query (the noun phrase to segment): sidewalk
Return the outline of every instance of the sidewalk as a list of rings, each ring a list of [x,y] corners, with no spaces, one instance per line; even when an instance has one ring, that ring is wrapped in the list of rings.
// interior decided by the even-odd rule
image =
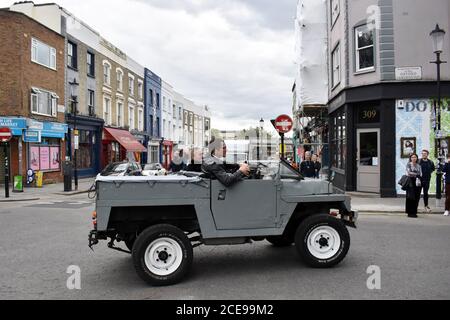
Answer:
[[[12,191],[12,187],[10,187],[9,198],[5,198],[4,188],[3,184],[0,189],[0,202],[9,202],[30,201],[34,201],[56,196],[70,196],[85,193],[87,193],[89,189],[93,184],[96,178],[87,178],[85,179],[79,179],[78,184],[78,191],[74,191],[74,183],[72,183],[72,192],[64,192],[64,184],[62,183],[44,185],[42,188],[28,187],[24,187],[24,192],[20,193],[16,193]]]
[[[377,212],[390,213],[401,213],[405,214],[405,204],[406,200],[405,197],[391,198],[380,198],[380,196],[372,194],[355,192],[348,192],[347,195],[351,196],[352,209],[360,212],[373,213]],[[434,197],[429,199],[429,204],[430,208],[434,214],[444,214],[444,206],[445,199],[441,199],[441,206],[436,208],[436,200]],[[419,206],[418,213],[425,213],[424,208],[423,197],[419,202]]]

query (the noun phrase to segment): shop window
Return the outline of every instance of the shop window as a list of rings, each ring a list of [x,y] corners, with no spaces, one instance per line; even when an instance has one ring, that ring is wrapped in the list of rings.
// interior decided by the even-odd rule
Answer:
[[[56,70],[56,49],[32,37],[32,45],[31,60],[36,63],[52,69]]]
[[[87,130],[79,130],[79,148],[77,152],[77,169],[88,169],[92,168],[93,164],[94,147],[95,141],[95,132]]]
[[[47,172],[54,171],[60,171],[61,154],[60,141],[59,139],[55,139],[43,138],[41,144],[34,144],[30,145],[29,150],[29,162],[28,166],[35,171],[43,171]]]
[[[32,88],[31,95],[31,112],[35,114],[56,117],[57,115],[57,99],[59,98],[55,93],[36,88]]]
[[[356,70],[358,72],[369,71],[374,69],[374,33],[373,29],[369,29],[367,25],[365,25],[355,29],[355,44],[356,54],[355,52]]]
[[[334,114],[331,118],[331,163],[332,167],[343,170],[345,170],[346,158],[346,119],[344,111]]]

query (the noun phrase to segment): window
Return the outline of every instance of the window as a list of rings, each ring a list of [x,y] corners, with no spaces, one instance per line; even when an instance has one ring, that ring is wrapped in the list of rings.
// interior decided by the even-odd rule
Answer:
[[[130,105],[129,108],[129,128],[130,130],[134,130],[135,128],[135,122],[134,107]]]
[[[160,109],[160,94],[158,93],[156,93],[156,105],[157,109]]]
[[[40,89],[36,88],[32,88],[31,97],[31,109],[32,113],[46,116],[57,117],[57,100],[59,97],[54,93],[50,92]]]
[[[139,99],[143,99],[143,83],[140,81],[138,81],[138,93]]]
[[[158,137],[162,136],[160,134],[160,119],[161,118],[157,117],[156,128],[156,136]]]
[[[118,101],[117,104],[117,124],[119,127],[123,127],[123,103],[120,101]]]
[[[332,0],[330,1],[331,7],[331,16],[332,26],[333,26],[337,19],[339,15],[340,11],[340,3],[339,5],[340,0]]]
[[[173,105],[173,109],[172,107],[173,111],[172,109],[173,114],[173,118],[176,119],[177,118],[176,109],[176,105]]]
[[[109,62],[105,61],[104,61],[103,65],[104,69],[104,82],[105,84],[110,85],[111,83],[111,64]]]
[[[150,89],[149,92],[150,97],[149,98],[150,102],[150,106],[152,106],[153,108],[154,104],[153,98],[154,98],[153,94],[153,90]]]
[[[139,131],[143,131],[144,129],[143,121],[144,117],[144,112],[142,108],[139,108],[138,111],[138,129]]]
[[[154,120],[153,115],[150,115],[150,124],[149,122],[150,128],[149,128],[150,130],[150,135],[153,136]]]
[[[341,79],[340,78],[340,45],[338,44],[332,53],[332,86],[333,88],[339,84]]]
[[[90,116],[94,116],[95,114],[95,92],[92,90],[88,90],[88,102],[89,114]]]
[[[366,71],[374,69],[374,38],[373,30],[370,29],[365,25],[355,29],[355,43],[356,55],[355,59],[356,63],[356,71]]]
[[[34,38],[32,38],[32,47],[31,60],[34,62],[55,70],[56,70],[56,49],[45,44]]]
[[[103,118],[105,122],[106,125],[110,125],[111,123],[111,99],[107,97],[104,97],[104,111]]]
[[[93,53],[89,52],[87,52],[87,74],[92,77],[95,77],[95,56]]]
[[[345,170],[346,148],[346,117],[344,111],[341,111],[334,114],[331,118],[331,163],[333,167],[340,169]]]
[[[163,119],[163,128],[162,135],[165,137],[167,137],[167,132],[166,121],[167,120]]]
[[[163,110],[166,111],[166,97],[163,96]]]
[[[134,77],[131,75],[129,75],[129,94],[132,96],[134,96]]]
[[[68,43],[67,54],[67,60],[68,66],[74,69],[77,69],[77,45],[74,43],[69,41]]]
[[[117,69],[117,89],[121,91],[123,90],[123,71],[121,69]]]

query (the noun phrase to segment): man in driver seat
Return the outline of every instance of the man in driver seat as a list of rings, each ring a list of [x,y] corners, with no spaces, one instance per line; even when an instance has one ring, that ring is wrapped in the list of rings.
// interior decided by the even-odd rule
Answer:
[[[249,175],[250,171],[248,164],[241,164],[239,169],[235,173],[230,173],[226,172],[223,158],[224,159],[226,156],[226,145],[224,141],[218,138],[213,137],[209,145],[209,154],[205,158],[202,167],[202,171],[218,179],[224,186],[229,187],[236,183],[236,182],[241,181],[244,177]]]

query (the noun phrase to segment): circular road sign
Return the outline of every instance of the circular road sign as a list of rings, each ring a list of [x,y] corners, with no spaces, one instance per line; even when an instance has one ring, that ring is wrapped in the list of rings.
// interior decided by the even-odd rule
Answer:
[[[12,137],[12,133],[10,129],[7,127],[1,127],[0,130],[0,142],[4,142],[2,143],[8,142],[10,141]]]
[[[287,133],[292,130],[293,124],[292,118],[287,115],[281,115],[275,119],[275,126],[276,130],[280,133]]]

